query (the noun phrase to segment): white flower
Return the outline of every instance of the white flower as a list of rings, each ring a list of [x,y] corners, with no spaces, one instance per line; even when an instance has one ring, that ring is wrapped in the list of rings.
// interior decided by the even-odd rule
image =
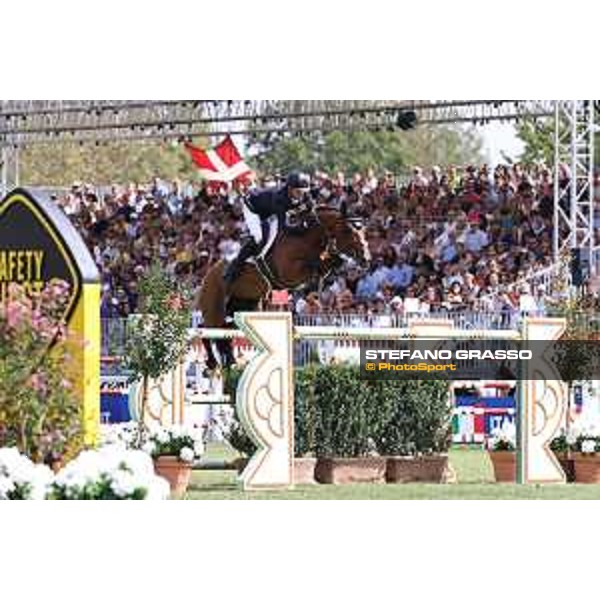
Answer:
[[[578,435],[577,431],[573,430],[570,430],[565,439],[566,439],[567,444],[570,446],[574,445],[577,441]]]
[[[15,485],[14,481],[12,481],[10,477],[6,476],[0,474],[0,500],[4,500],[8,499],[8,494],[14,491]]]
[[[121,499],[130,499],[137,490],[143,491],[147,499],[162,499],[168,497],[164,492],[164,485],[157,481],[151,457],[145,452],[141,450],[126,450],[121,445],[111,444],[103,447],[96,451],[87,451],[83,452],[60,472],[56,479],[56,485],[61,496],[68,498],[79,499],[84,492],[88,497],[94,485],[102,481],[107,481],[114,495]]]
[[[168,443],[170,441],[170,437],[169,432],[164,429],[162,429],[156,432],[155,436],[157,441],[162,444]]]
[[[152,455],[156,449],[156,443],[151,440],[150,440],[143,444],[141,450],[150,455]]]
[[[132,474],[124,470],[119,470],[112,475],[111,488],[116,495],[122,498],[129,496],[135,491],[136,487],[134,478]]]
[[[582,453],[593,453],[595,452],[596,444],[594,440],[584,440],[582,443],[581,447]]]
[[[47,466],[34,464],[28,457],[21,455],[16,448],[1,448],[0,453],[0,499],[8,499],[8,494],[12,493],[21,498],[25,499],[42,500],[46,498],[49,487],[53,479],[53,474]]]
[[[195,454],[193,449],[188,447],[185,447],[181,449],[179,457],[182,461],[187,462],[193,462],[195,457]]]

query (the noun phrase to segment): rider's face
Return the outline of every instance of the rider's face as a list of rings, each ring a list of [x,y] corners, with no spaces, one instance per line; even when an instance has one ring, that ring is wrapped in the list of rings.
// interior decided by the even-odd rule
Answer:
[[[299,188],[290,188],[288,192],[290,198],[294,200],[301,200],[305,194],[306,193],[303,189]]]

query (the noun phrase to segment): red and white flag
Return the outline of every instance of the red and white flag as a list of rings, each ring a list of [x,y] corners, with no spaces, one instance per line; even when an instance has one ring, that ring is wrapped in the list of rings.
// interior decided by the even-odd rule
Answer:
[[[204,177],[208,180],[212,181],[231,182],[246,177],[253,172],[244,161],[229,134],[224,140],[215,147],[207,150],[203,150],[188,143],[184,144],[186,149]]]

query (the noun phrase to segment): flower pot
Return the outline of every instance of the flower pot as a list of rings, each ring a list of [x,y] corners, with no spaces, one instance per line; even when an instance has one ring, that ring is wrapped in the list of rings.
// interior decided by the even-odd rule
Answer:
[[[386,458],[386,469],[385,478],[387,483],[405,483],[418,482],[445,483],[452,480],[451,473],[448,463],[448,455],[433,455],[431,456],[394,456]]]
[[[318,459],[311,457],[294,458],[294,470],[293,474],[294,480],[294,484],[299,485],[307,485],[316,484],[315,475],[315,470]]]
[[[556,452],[554,453],[562,468],[565,473],[567,483],[568,482],[575,482],[575,472],[574,461],[573,457],[569,458],[567,453],[560,453]]]
[[[318,458],[315,470],[315,478],[319,483],[332,484],[373,483],[382,483],[385,481],[386,461],[386,457],[359,457],[357,458]]]
[[[600,454],[593,454],[573,453],[573,457],[576,483],[583,483],[600,484]]]
[[[489,451],[488,454],[492,463],[496,482],[512,483],[516,483],[516,452],[512,451]]]
[[[192,467],[190,463],[183,462],[177,456],[160,456],[154,460],[155,470],[156,474],[166,479],[169,483],[172,495],[176,497],[180,497],[184,495],[189,485],[191,477]]]

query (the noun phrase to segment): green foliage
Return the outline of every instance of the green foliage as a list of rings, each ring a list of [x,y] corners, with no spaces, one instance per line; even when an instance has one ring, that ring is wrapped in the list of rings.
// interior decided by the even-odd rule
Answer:
[[[541,122],[535,119],[527,118],[516,126],[517,132],[517,136],[525,145],[524,151],[518,160],[527,164],[531,164],[539,162],[550,165],[554,162],[554,119],[547,119]]]
[[[169,180],[184,179],[189,181],[200,180],[198,170],[181,144],[177,142],[122,142],[109,142],[98,146],[90,143],[80,144],[68,142],[36,145],[24,148],[20,153],[21,180],[27,185],[70,186],[74,181],[79,180],[99,185],[125,184],[131,182],[140,183],[150,181],[154,176]],[[203,146],[208,142],[202,141],[193,143]]]
[[[82,428],[81,404],[71,389],[71,383],[66,376],[71,360],[69,349],[82,341],[68,338],[68,333],[62,320],[65,304],[69,296],[68,288],[64,282],[54,281],[47,285],[41,294],[27,295],[22,287],[11,285],[7,297],[0,304],[0,446],[16,446],[21,452],[36,462],[52,462],[60,459],[78,444]]]
[[[300,457],[313,454],[315,449],[316,429],[317,408],[314,385],[315,378],[318,367],[314,365],[295,370],[295,382],[294,433],[295,455]]]
[[[49,499],[58,500],[121,500],[125,499],[134,500],[144,500],[148,493],[146,488],[142,487],[136,487],[126,498],[114,492],[113,487],[113,481],[112,476],[102,473],[97,480],[89,482],[80,487],[71,487],[55,483],[52,487],[49,495]]]
[[[125,366],[131,374],[131,381],[137,381],[144,379],[158,379],[172,369],[186,351],[188,344],[188,331],[190,324],[190,294],[158,264],[154,264],[139,281],[140,305],[141,314],[130,317],[126,347]]]
[[[253,160],[254,166],[263,173],[284,173],[294,169],[303,169],[308,171],[323,170],[333,173],[340,170],[348,174],[366,171],[373,168],[377,173],[387,170],[396,173],[403,173],[412,165],[418,164],[425,167],[440,163],[455,163],[478,162],[481,158],[481,140],[473,131],[444,127],[428,127],[424,126],[408,132],[386,131],[377,132],[361,131],[335,131],[322,136],[310,136],[280,139],[257,144],[261,150]]]
[[[560,340],[552,344],[552,362],[557,368],[563,380],[569,387],[569,393],[575,381],[590,379],[597,353],[592,350],[590,339],[590,312],[585,310],[585,298],[581,296],[571,296],[555,301],[551,310],[552,316],[566,318],[566,328]]]
[[[561,432],[558,436],[556,436],[552,439],[550,444],[550,448],[553,452],[561,454],[566,454],[569,450],[569,445],[567,437],[565,432]]]
[[[358,457],[367,455],[374,450],[376,444],[392,414],[394,403],[390,382],[360,380],[358,367],[341,365],[331,365],[318,367],[315,372],[314,389],[317,416],[315,450],[318,457]]]
[[[295,380],[295,456],[316,455],[322,457],[357,457],[366,455],[376,450],[382,454],[395,455],[424,454],[447,451],[451,440],[451,408],[448,398],[448,383],[438,381],[362,381],[357,367],[341,365],[313,365],[294,370]],[[237,450],[248,457],[254,452],[255,446],[236,419],[228,435],[228,441]],[[225,389],[227,394],[234,394],[242,370],[230,369],[225,375]]]
[[[550,165],[554,163],[554,138],[555,122],[554,118],[548,118],[543,120],[539,120],[534,118],[525,118],[516,126],[517,136],[525,145],[524,151],[518,160],[526,164],[530,164],[540,162]],[[600,164],[600,138],[596,135],[595,146],[595,158],[596,164]],[[569,125],[565,122],[562,127],[566,128]]]
[[[381,454],[404,456],[447,452],[451,442],[451,421],[452,409],[449,400],[448,383],[441,381],[428,381],[408,380],[394,382],[392,391],[394,404],[392,417],[386,425],[378,442],[378,450]]]

